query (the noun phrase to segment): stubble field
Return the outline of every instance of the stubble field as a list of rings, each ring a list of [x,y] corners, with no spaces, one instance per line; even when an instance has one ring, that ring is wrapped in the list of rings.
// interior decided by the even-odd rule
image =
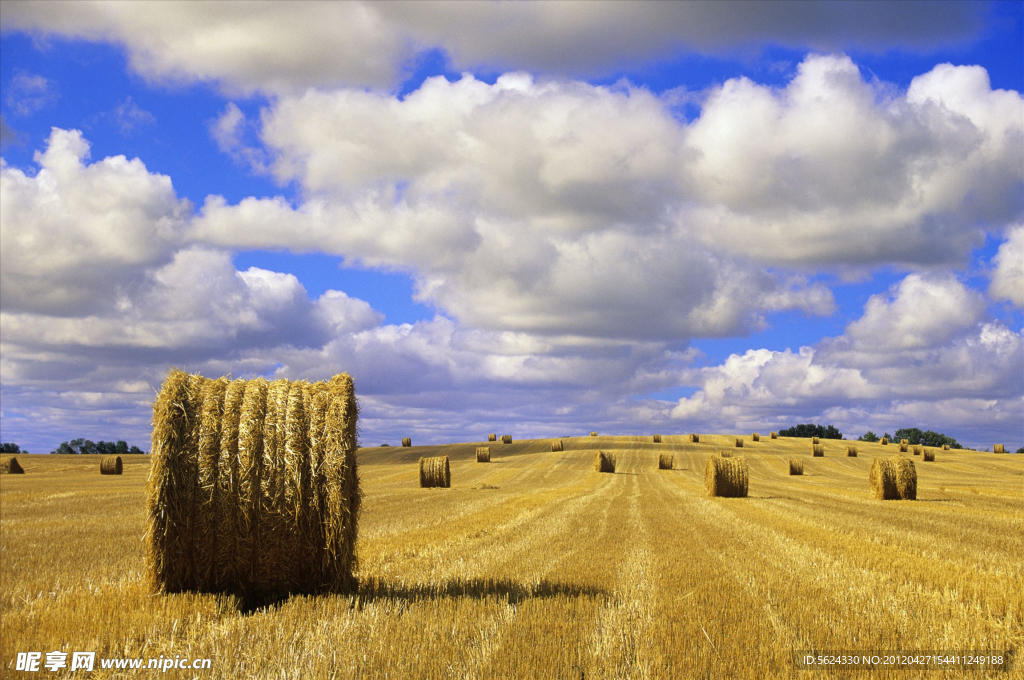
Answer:
[[[476,443],[431,447],[361,449],[359,459],[364,500],[358,533],[359,591],[353,595],[301,596],[249,612],[231,595],[152,595],[144,575],[145,487],[149,457],[127,455],[122,477],[100,477],[96,456],[17,456],[27,474],[0,476],[0,675],[12,677],[18,651],[96,651],[100,657],[182,657],[211,659],[210,670],[168,672],[170,677],[507,678],[673,678],[850,677],[849,672],[794,671],[792,650],[1020,650],[1024,632],[1024,456],[937,450],[934,463],[917,456],[918,501],[875,501],[867,484],[872,459],[895,454],[896,446],[858,443],[858,458],[845,457],[847,442],[825,441],[825,458],[812,458],[809,439],[747,440],[741,451],[749,463],[750,497],[741,499],[707,498],[702,490],[706,458],[734,445],[724,434],[691,445],[685,437],[581,437],[564,439],[565,452],[550,452],[550,439],[490,445],[492,463],[475,463]],[[421,455],[450,455],[452,489],[419,489],[417,460]],[[981,672],[875,671],[869,677],[989,677]],[[619,463],[615,475],[592,470],[595,449],[615,451]],[[136,677],[140,672],[97,669],[86,677]],[[673,452],[676,470],[658,470],[658,454]],[[788,476],[790,457],[804,459],[805,476]]]

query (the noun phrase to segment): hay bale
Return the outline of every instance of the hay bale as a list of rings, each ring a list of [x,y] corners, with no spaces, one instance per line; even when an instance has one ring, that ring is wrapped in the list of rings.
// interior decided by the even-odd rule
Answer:
[[[705,485],[708,496],[715,497],[746,497],[748,493],[748,469],[745,457],[726,458],[718,456],[713,456],[708,459],[705,471]]]
[[[888,445],[889,441],[888,438],[883,437],[880,441],[880,444],[883,445]]]
[[[817,445],[815,444],[819,444],[819,437],[815,436],[813,437],[812,438],[812,444]]]
[[[773,432],[770,433],[770,439],[773,440],[777,440],[778,438],[778,433],[773,431]]]
[[[907,453],[908,451],[908,445],[905,443],[901,442],[898,446],[898,451],[901,453]]]
[[[742,448],[744,445],[744,440],[741,438],[735,438],[735,448]]]
[[[594,469],[599,472],[606,473],[614,473],[616,466],[616,458],[613,454],[602,451],[597,451],[594,456]]]
[[[658,469],[663,470],[672,470],[674,467],[674,456],[671,454],[660,454],[659,457]]]
[[[152,461],[147,502],[150,520],[146,536],[147,569],[158,591],[230,592],[255,601],[296,593],[350,590],[354,585],[355,548],[360,495],[355,455],[358,408],[350,376],[343,373],[326,382],[209,379],[172,370],[163,384],[154,407]]]
[[[913,449],[913,455],[922,455],[923,450],[923,446],[914,446]]]
[[[121,475],[123,471],[122,457],[114,455],[104,455],[100,461],[100,475]]]
[[[591,432],[590,435],[591,437],[595,437],[599,435],[598,434],[597,432]]]
[[[689,439],[690,443],[699,443],[699,435],[694,433],[689,434]]]
[[[402,439],[402,447],[411,447],[411,438],[406,437]]]
[[[889,458],[878,458],[873,462],[869,477],[869,483],[876,499],[883,500],[915,500],[917,479],[916,469],[912,460],[904,456],[896,456]]]
[[[759,433],[754,432],[756,433],[752,433],[751,438],[753,442],[758,442],[760,441],[760,437]]]
[[[993,447],[993,452],[996,453],[1005,453],[1005,446],[1002,444],[995,444]]]
[[[950,450],[950,446],[947,444],[942,445],[942,451],[946,451]]]
[[[930,462],[934,462],[935,458],[935,452],[930,450],[924,449],[922,455],[923,461]]]
[[[476,461],[479,463],[490,463],[490,447],[476,447]]]
[[[789,475],[803,475],[804,469],[803,461],[798,459],[789,459]]]
[[[660,434],[654,434],[652,438],[654,444],[655,443],[662,443],[662,435]]]
[[[824,445],[818,444],[812,444],[812,457],[824,457]]]
[[[422,457],[419,459],[420,481],[420,488],[426,488],[435,487],[446,488],[450,488],[450,469],[448,456],[437,456],[435,457]]]
[[[858,451],[856,446],[852,446],[848,445],[846,449],[846,453],[847,457],[858,457]]]
[[[24,470],[17,460],[15,456],[4,456],[0,458],[0,474],[24,474]]]
[[[900,444],[903,445],[909,445],[909,440],[907,439],[901,439]]]
[[[513,442],[511,435],[505,434],[507,435],[502,435],[501,440],[503,444],[509,444]]]
[[[561,439],[556,439],[551,442],[551,452],[560,452],[564,450],[563,443]]]
[[[490,442],[496,442],[497,438],[495,433],[491,433],[487,435],[487,441]]]

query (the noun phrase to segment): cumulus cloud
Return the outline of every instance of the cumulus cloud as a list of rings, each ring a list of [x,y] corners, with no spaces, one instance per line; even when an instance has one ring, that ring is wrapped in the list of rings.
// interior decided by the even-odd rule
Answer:
[[[169,177],[149,172],[141,160],[115,156],[88,164],[89,145],[78,130],[53,129],[45,151],[34,154],[39,171],[33,176],[5,164],[0,170],[0,296],[5,311],[32,311],[79,317],[112,307],[142,281],[148,268],[169,261],[190,216],[191,204],[177,197]]]
[[[260,3],[240,13],[233,3],[205,3],[187,6],[170,2],[149,2],[140,7],[98,2],[10,3],[1,19],[4,30],[24,30],[40,37],[57,36],[107,42],[125,46],[132,69],[151,80],[178,82],[207,81],[233,92],[299,93],[309,87],[394,85],[411,59],[426,49],[443,48],[457,68],[521,69],[578,76],[603,75],[644,59],[667,57],[684,50],[714,53],[773,44],[802,49],[837,50],[856,48],[924,50],[961,43],[977,34],[987,8],[982,3],[874,2],[812,4],[786,0],[756,3],[572,2],[444,2]]]
[[[995,267],[989,289],[990,296],[997,300],[1007,300],[1019,307],[1024,307],[1024,225],[1016,225],[1007,230],[1007,238],[1000,246],[993,262]]]

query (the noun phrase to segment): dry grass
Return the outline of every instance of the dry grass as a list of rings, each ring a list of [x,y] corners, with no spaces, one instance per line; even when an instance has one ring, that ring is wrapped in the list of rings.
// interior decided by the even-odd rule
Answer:
[[[848,445],[846,448],[846,453],[847,457],[857,457],[858,453],[858,450],[856,446]]]
[[[476,447],[476,461],[479,463],[490,463],[490,447]]]
[[[888,458],[878,458],[874,460],[870,471],[869,480],[870,485],[876,499],[881,500],[915,500],[917,496],[917,473],[913,461],[909,458],[899,455]]]
[[[106,455],[101,458],[100,463],[100,475],[120,475],[123,471],[123,464],[120,456],[112,455]]]
[[[2,456],[0,459],[0,474],[24,474],[24,470],[19,463],[15,456]]]
[[[932,450],[924,449],[922,455],[923,461],[928,462],[935,462],[935,452]]]
[[[789,475],[803,475],[804,469],[803,461],[799,459],[794,459],[790,458],[788,462]]]
[[[732,451],[724,449],[719,451],[719,456],[722,457],[727,458],[731,458],[733,455]]]
[[[719,456],[713,456],[708,459],[705,468],[705,491],[709,497],[748,497],[748,465],[745,457],[726,458]]]
[[[563,443],[561,439],[556,439],[551,442],[551,452],[560,452],[564,450]]]
[[[760,441],[760,437],[759,433],[754,432],[756,433],[752,433],[751,438],[753,442],[758,442]]]
[[[1005,448],[1003,444],[995,444],[993,447],[993,453],[998,453],[1000,454],[1005,453]]]
[[[421,488],[431,488],[435,487],[446,488],[450,487],[451,478],[449,456],[435,456],[433,457],[421,457],[419,460],[419,480]]]
[[[812,444],[812,457],[824,457],[825,450],[824,445],[818,444]]]
[[[402,447],[411,447],[412,445],[411,438],[406,437],[402,439],[401,444]]]
[[[660,434],[653,434],[652,439],[653,443],[662,443],[662,435]]]
[[[674,458],[673,454],[660,454],[659,456],[658,469],[663,470],[672,470],[674,467]]]
[[[594,455],[593,461],[594,470],[603,473],[614,473],[616,469],[616,456],[611,453],[603,451],[597,451]]]
[[[298,595],[255,610],[243,609],[234,595],[209,592],[153,596],[146,587],[144,565],[145,491],[151,456],[124,456],[124,475],[100,478],[89,456],[16,456],[28,474],[0,477],[0,676],[13,676],[18,651],[96,650],[97,670],[88,677],[125,678],[147,675],[98,669],[103,657],[210,657],[211,670],[166,675],[217,680],[240,678],[817,678],[1012,678],[1016,672],[794,672],[790,650],[1018,649],[1024,645],[1024,571],[1020,508],[1024,505],[1024,458],[980,452],[954,455],[919,469],[918,503],[874,502],[866,480],[872,461],[892,452],[879,444],[858,442],[859,457],[813,460],[802,477],[786,475],[787,458],[807,459],[807,439],[786,438],[745,450],[752,483],[747,500],[708,499],[703,491],[706,457],[733,442],[723,435],[709,435],[701,446],[667,434],[662,445],[640,436],[616,450],[618,475],[588,474],[594,448],[612,448],[602,440],[573,440],[565,452],[549,452],[550,439],[517,441],[492,465],[475,464],[476,442],[406,450],[366,448],[357,455],[364,498],[357,545],[359,587],[353,594]],[[448,455],[459,484],[445,491],[420,490],[413,481],[420,455]],[[677,464],[671,475],[655,469],[653,457],[672,452]]]

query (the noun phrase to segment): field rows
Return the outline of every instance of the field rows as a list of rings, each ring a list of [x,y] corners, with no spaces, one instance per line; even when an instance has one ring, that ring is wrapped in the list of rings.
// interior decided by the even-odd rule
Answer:
[[[143,581],[144,483],[149,461],[128,457],[122,478],[99,477],[90,461],[47,456],[19,457],[29,474],[1,480],[0,601],[3,610],[0,658],[7,667],[18,651],[96,650],[98,655],[210,657],[213,667],[195,677],[358,677],[581,678],[793,677],[792,649],[877,650],[1020,649],[1024,631],[1024,458],[980,453],[939,452],[935,463],[918,462],[919,501],[878,502],[871,498],[866,480],[873,457],[893,454],[895,448],[861,443],[858,458],[845,458],[845,443],[826,442],[826,458],[811,458],[809,440],[789,439],[745,445],[751,480],[747,499],[714,499],[702,495],[705,460],[733,440],[706,436],[698,446],[670,436],[659,446],[644,438],[567,438],[565,452],[551,453],[548,441],[492,444],[492,464],[476,464],[473,444],[431,447],[365,449],[359,454],[364,499],[358,548],[361,590],[352,596],[295,597],[265,609],[243,613],[232,597],[209,595],[153,596]],[[418,489],[417,458],[437,454],[451,455],[452,489]],[[614,476],[592,471],[593,450],[615,450],[619,465]],[[805,459],[805,476],[788,477],[786,462],[793,455]],[[675,452],[676,470],[658,471],[657,454]],[[871,677],[915,677],[906,671]],[[847,677],[818,671],[809,678]]]

